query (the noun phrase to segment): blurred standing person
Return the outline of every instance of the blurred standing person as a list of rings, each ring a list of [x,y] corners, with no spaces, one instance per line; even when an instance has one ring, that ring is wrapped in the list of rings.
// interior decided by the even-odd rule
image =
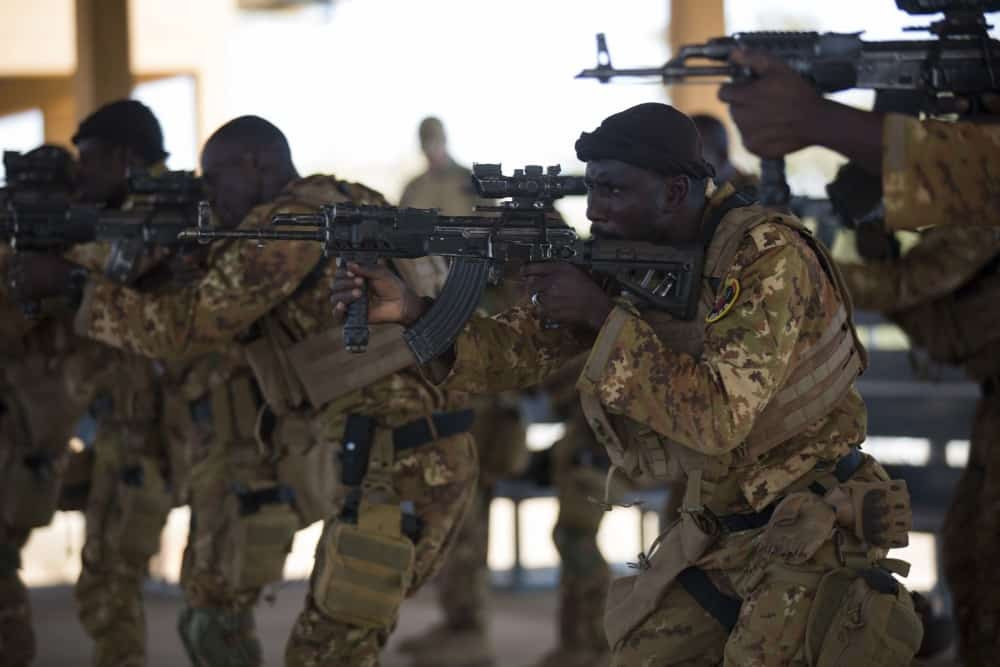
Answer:
[[[441,667],[492,665],[495,657],[488,634],[488,601],[489,579],[488,562],[489,510],[496,481],[514,474],[526,463],[525,431],[520,419],[516,393],[480,399],[475,406],[476,416],[472,431],[479,452],[480,470],[476,496],[437,580],[438,596],[444,619],[424,635],[405,641],[400,648],[413,655],[417,664]],[[422,151],[426,157],[428,169],[406,186],[400,201],[400,207],[434,208],[446,215],[470,215],[480,200],[472,184],[470,170],[456,163],[448,153],[444,126],[438,118],[428,116],[420,124],[418,132]],[[488,290],[480,308],[488,314],[499,312],[513,305],[517,298],[514,280],[507,280],[502,287]],[[445,266],[443,257],[429,258]]]
[[[723,122],[715,116],[708,114],[697,114],[691,117],[702,139],[704,159],[715,168],[714,182],[720,186],[730,182],[737,191],[749,188],[756,189],[759,184],[759,180],[756,175],[742,172],[734,166],[730,160],[730,144],[728,131]]]

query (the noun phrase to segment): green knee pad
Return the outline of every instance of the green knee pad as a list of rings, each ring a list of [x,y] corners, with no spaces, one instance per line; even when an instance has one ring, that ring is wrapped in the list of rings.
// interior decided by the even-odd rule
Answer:
[[[183,643],[194,666],[231,667],[257,667],[262,665],[262,653],[259,640],[256,636],[252,610],[232,611],[216,608],[195,608],[185,607],[179,616],[178,629]]]
[[[6,577],[15,576],[21,566],[20,553],[20,549],[17,544],[5,542],[0,542],[0,577]]]

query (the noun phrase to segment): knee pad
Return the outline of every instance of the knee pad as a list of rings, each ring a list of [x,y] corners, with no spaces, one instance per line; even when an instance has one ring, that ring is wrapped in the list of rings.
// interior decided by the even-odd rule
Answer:
[[[262,654],[259,640],[256,636],[252,610],[231,611],[218,608],[198,608],[184,607],[178,621],[178,629],[183,643],[193,664],[197,666],[226,667],[256,667],[262,664]]]

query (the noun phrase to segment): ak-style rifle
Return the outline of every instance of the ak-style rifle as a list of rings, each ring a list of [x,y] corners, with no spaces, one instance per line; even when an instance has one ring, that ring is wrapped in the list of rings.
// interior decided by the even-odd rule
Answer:
[[[435,255],[451,258],[451,268],[441,293],[425,316],[404,332],[404,337],[419,362],[428,362],[449,348],[474,312],[489,281],[498,281],[506,261],[565,261],[615,280],[625,292],[653,307],[687,319],[694,317],[703,261],[704,246],[660,246],[642,242],[582,238],[554,215],[553,201],[563,196],[586,194],[586,185],[581,177],[561,175],[559,167],[530,166],[504,177],[499,164],[476,164],[473,171],[473,182],[480,197],[505,200],[493,206],[479,206],[476,211],[489,216],[445,216],[432,209],[424,209],[330,204],[314,214],[274,216],[270,228],[221,230],[203,224],[181,236],[206,242],[221,239],[243,239],[261,241],[291,240],[320,242],[326,254],[368,266],[381,259],[412,258]],[[345,346],[354,352],[365,351],[368,339],[367,299],[363,297],[348,306],[344,328]]]
[[[660,67],[620,69],[613,67],[604,34],[597,35],[598,65],[582,71],[576,78],[593,78],[605,84],[619,77],[659,78],[667,85],[748,80],[754,74],[749,68],[728,63],[731,53],[738,49],[765,53],[780,59],[812,83],[822,94],[857,88],[876,90],[884,101],[891,97],[892,103],[882,109],[914,114],[934,114],[953,107],[953,97],[966,97],[972,104],[969,113],[974,114],[981,94],[1000,91],[1000,42],[990,37],[984,12],[1000,10],[999,0],[896,0],[897,7],[910,14],[944,13],[944,18],[930,25],[906,29],[933,33],[935,40],[863,41],[859,33],[777,32],[746,32],[710,39],[706,43],[681,46],[674,57]],[[762,160],[759,193],[763,205],[787,206],[790,194],[785,177],[784,158]],[[692,64],[696,61],[709,61],[715,64]]]

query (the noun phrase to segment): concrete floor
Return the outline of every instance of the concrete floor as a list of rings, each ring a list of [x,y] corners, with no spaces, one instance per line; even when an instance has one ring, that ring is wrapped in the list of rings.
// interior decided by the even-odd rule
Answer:
[[[494,597],[494,640],[499,655],[497,667],[529,667],[555,644],[554,624],[556,601],[553,591],[518,593],[497,593]],[[78,623],[73,605],[71,587],[32,588],[32,602],[39,643],[38,667],[58,667],[85,666],[90,664],[90,642]],[[181,667],[188,664],[174,629],[181,598],[175,587],[160,587],[147,592],[146,603],[149,643],[149,666],[154,667]],[[306,586],[303,582],[287,583],[277,594],[273,604],[265,602],[260,605],[257,620],[264,645],[265,665],[281,666],[284,643],[304,597]],[[422,633],[439,619],[432,591],[426,590],[404,605],[399,626],[383,656],[382,667],[407,667],[411,661],[393,649],[400,640]],[[929,663],[920,663],[922,667],[954,667],[958,662],[946,659]]]
[[[555,596],[550,592],[532,593],[517,594],[499,593],[494,599],[495,619],[494,640],[501,657],[496,667],[528,667],[554,645]],[[58,667],[85,666],[90,664],[90,644],[76,618],[71,587],[32,588],[31,595],[39,647],[36,667]],[[188,664],[175,630],[176,616],[180,606],[180,596],[174,587],[166,587],[146,593],[147,634],[149,639],[149,666],[154,667],[178,667]],[[274,603],[263,602],[258,608],[257,621],[264,646],[265,665],[281,666],[285,640],[300,608],[306,591],[305,582],[294,582],[286,585],[278,592]],[[407,667],[410,660],[392,649],[399,640],[424,632],[439,619],[432,593],[426,591],[404,605],[399,625],[383,657],[382,667]]]

